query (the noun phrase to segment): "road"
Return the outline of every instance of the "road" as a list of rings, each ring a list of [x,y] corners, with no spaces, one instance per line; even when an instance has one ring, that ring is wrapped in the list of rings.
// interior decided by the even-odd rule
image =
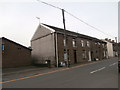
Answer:
[[[12,80],[4,81],[3,84],[3,88],[118,88],[118,75],[117,62],[117,58],[114,58],[112,59],[100,61],[96,61],[95,63],[91,64],[84,65],[71,67],[69,68],[63,69],[41,74],[36,75],[32,76],[30,76],[23,78],[16,79]]]

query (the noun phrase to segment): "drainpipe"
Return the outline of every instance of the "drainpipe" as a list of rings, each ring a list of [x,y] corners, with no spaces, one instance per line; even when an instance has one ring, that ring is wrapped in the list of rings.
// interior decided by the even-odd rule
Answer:
[[[59,64],[58,57],[58,50],[57,37],[57,33],[55,33],[55,35],[56,39],[55,37],[56,43],[56,57],[57,65],[57,69],[59,67],[58,64]]]

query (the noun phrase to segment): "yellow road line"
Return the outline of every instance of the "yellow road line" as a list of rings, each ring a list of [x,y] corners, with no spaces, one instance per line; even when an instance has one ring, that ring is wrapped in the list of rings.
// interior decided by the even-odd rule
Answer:
[[[49,72],[35,75],[33,75],[22,78],[15,79],[2,82],[0,82],[0,84],[11,82],[25,79],[39,76],[51,74],[53,73],[62,71],[71,69],[76,68],[82,67],[88,65],[98,63],[96,62],[92,62],[94,63],[90,63],[81,65],[68,68],[57,70],[56,70]]]

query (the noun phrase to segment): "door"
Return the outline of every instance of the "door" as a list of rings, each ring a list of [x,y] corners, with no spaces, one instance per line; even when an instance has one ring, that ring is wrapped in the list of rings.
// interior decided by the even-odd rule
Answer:
[[[88,52],[89,56],[89,60],[87,61],[91,61],[91,52],[90,51]]]
[[[76,50],[74,50],[74,63],[78,63],[77,62]]]
[[[93,51],[91,51],[91,61],[93,61],[94,60],[93,55]]]

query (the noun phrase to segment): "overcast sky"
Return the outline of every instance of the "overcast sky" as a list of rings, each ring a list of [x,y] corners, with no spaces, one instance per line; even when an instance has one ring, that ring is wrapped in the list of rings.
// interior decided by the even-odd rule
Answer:
[[[58,27],[63,28],[62,17],[62,15],[61,10],[59,10],[55,8],[49,6],[37,1],[38,0],[17,0],[1,0],[0,3],[0,37],[5,37],[14,41],[18,43],[22,44],[26,46],[30,46],[30,41],[39,23],[38,19],[35,17],[40,17],[40,22],[43,23],[54,26]],[[74,18],[66,13],[65,12],[66,24],[66,28],[69,30],[77,32],[94,37],[101,39],[105,38],[109,38],[114,39],[114,37],[118,36],[118,0],[68,0],[57,0],[59,1],[53,0],[43,0],[43,1],[54,5],[62,8],[76,16],[84,21],[97,28],[108,34],[113,36],[113,37],[103,34],[100,32],[88,26]]]

